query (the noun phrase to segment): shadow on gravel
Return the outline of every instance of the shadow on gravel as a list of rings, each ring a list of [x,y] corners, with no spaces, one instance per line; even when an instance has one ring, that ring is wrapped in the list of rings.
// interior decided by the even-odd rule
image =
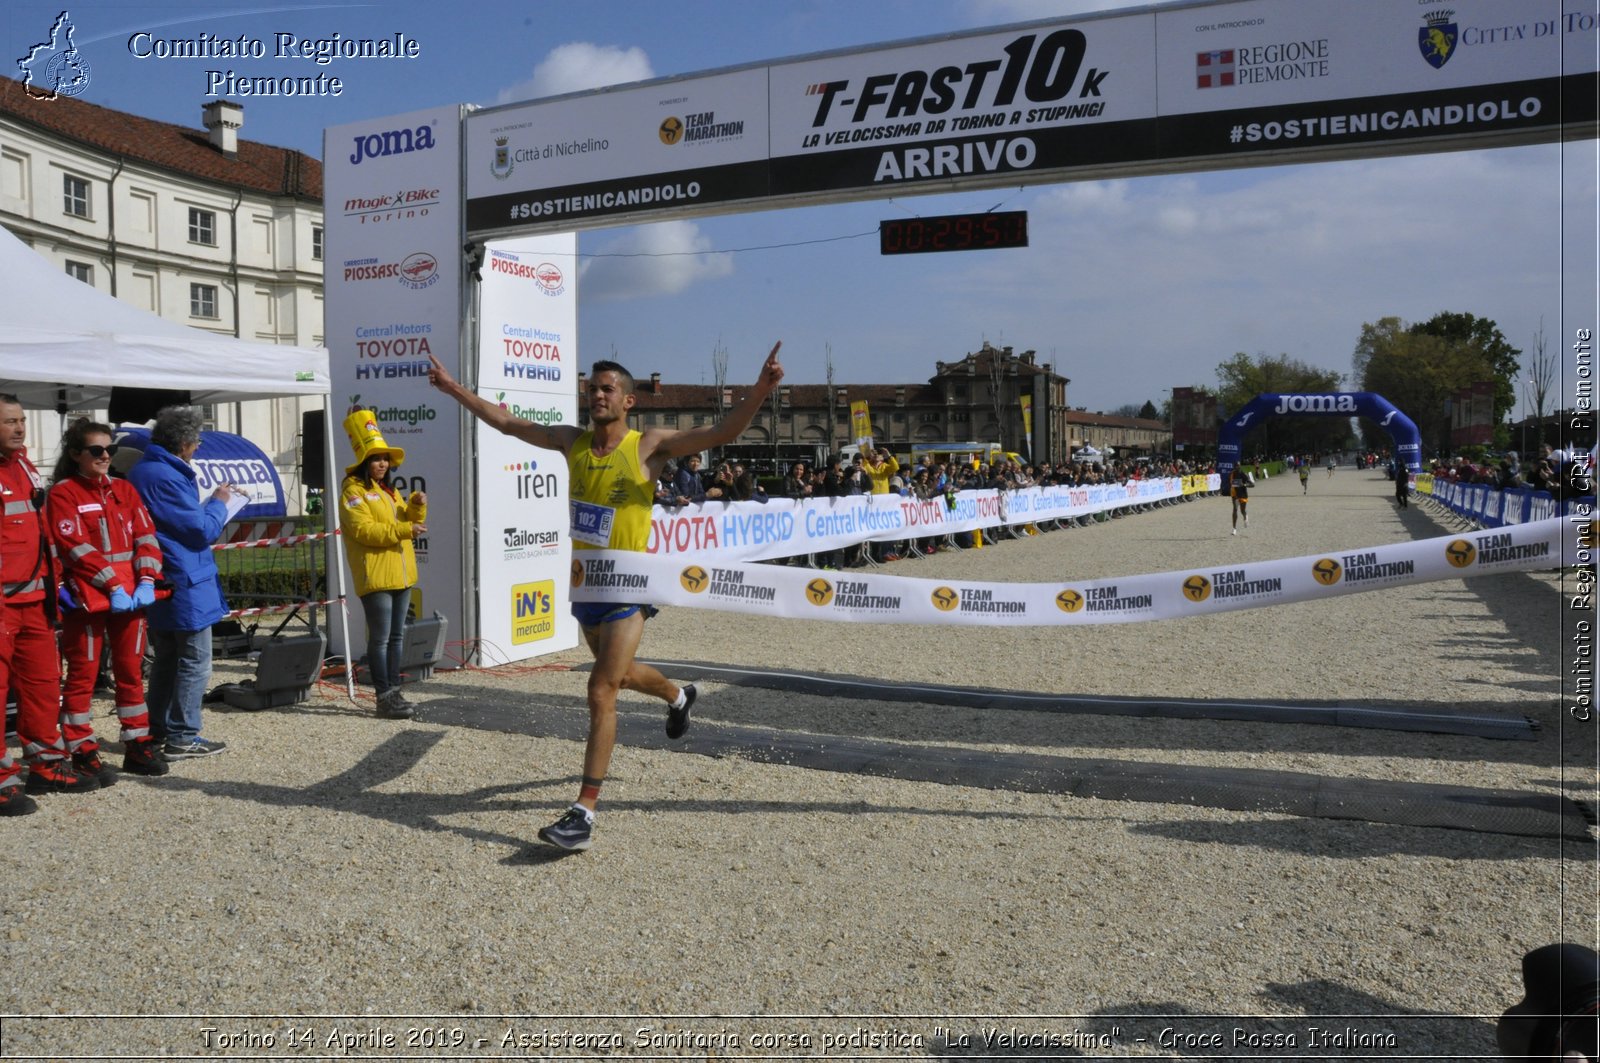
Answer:
[[[1380,998],[1326,979],[1290,984],[1268,984],[1263,994],[1281,1004],[1271,1010],[1299,1011],[1299,1015],[1239,1016],[1198,1013],[1169,1001],[1134,1001],[1114,1011],[1109,1008],[1085,1016],[999,1017],[987,1021],[964,1018],[947,1027],[933,1026],[922,1033],[928,1055],[934,1058],[988,1058],[1110,1060],[1128,1058],[1128,1051],[1160,1050],[1160,1058],[1226,1061],[1263,1058],[1364,1059],[1402,1058],[1419,1063],[1448,1063],[1495,1056],[1495,1023],[1482,1017],[1439,1015]]]

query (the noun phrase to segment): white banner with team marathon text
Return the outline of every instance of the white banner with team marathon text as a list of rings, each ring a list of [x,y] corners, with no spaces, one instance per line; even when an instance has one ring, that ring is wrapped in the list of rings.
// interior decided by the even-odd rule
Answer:
[[[1593,522],[1557,518],[1508,528],[1266,562],[1218,566],[1112,579],[1019,584],[927,579],[883,575],[871,570],[854,573],[610,551],[585,552],[573,565],[572,600],[667,605],[803,619],[951,625],[1069,626],[1171,619],[1298,602],[1432,581],[1531,569],[1550,569],[1593,556],[1595,533]]]
[[[1160,478],[1113,484],[1025,488],[1014,490],[970,490],[924,500],[892,494],[803,499],[771,499],[765,503],[708,501],[679,507],[654,507],[648,553],[731,561],[760,561],[846,548],[864,541],[891,541],[938,537],[976,530],[1090,516],[1117,509],[1177,499],[1186,494],[1183,478]],[[1208,489],[1217,490],[1221,480],[1213,474]]]

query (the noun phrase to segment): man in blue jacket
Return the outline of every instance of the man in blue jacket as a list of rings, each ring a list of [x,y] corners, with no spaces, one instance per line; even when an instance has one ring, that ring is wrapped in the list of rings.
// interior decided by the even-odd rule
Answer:
[[[223,752],[225,743],[201,738],[201,706],[212,671],[211,626],[228,614],[211,548],[226,522],[231,485],[221,485],[202,504],[195,471],[189,463],[199,445],[203,416],[194,407],[180,406],[160,410],[150,434],[150,444],[128,475],[153,519],[172,596],[149,606],[147,618],[154,658],[146,684],[151,733],[164,741],[163,752],[168,760],[193,759]]]

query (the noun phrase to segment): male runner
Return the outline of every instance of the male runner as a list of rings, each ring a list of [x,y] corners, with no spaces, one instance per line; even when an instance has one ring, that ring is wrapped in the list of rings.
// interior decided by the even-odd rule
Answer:
[[[636,402],[634,378],[614,361],[595,362],[586,388],[591,429],[563,425],[545,426],[521,419],[463,387],[430,355],[429,383],[454,398],[477,418],[499,431],[539,447],[564,452],[569,461],[573,540],[576,549],[646,550],[654,488],[668,460],[730,443],[749,425],[784,375],[778,356],[781,341],[773,346],[755,385],[718,424],[685,430],[651,428],[642,432],[628,428],[627,417]],[[557,822],[538,831],[542,841],[567,850],[590,848],[595,808],[616,739],[615,704],[620,689],[639,690],[669,703],[666,731],[670,739],[686,733],[695,686],[676,687],[657,670],[634,660],[646,618],[656,611],[650,606],[574,602],[572,608],[596,662],[586,689],[590,719],[579,798]]]
[[[1249,527],[1247,514],[1248,490],[1252,483],[1252,479],[1242,462],[1233,468],[1231,473],[1230,492],[1233,503],[1232,510],[1232,535],[1237,535],[1240,518],[1243,516],[1245,529]]]

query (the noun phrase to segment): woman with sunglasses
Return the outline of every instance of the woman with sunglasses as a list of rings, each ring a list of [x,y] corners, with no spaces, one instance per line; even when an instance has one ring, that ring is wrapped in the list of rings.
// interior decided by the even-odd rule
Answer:
[[[90,703],[104,646],[110,645],[124,772],[160,776],[170,770],[159,743],[151,734],[141,667],[145,643],[143,609],[155,601],[155,582],[162,577],[162,557],[152,520],[136,490],[129,483],[109,477],[112,456],[117,452],[110,426],[85,419],[74,422],[65,433],[46,505],[47,523],[63,570],[61,651],[67,666],[60,719],[66,752],[80,771],[96,776],[104,787],[116,776],[101,760],[91,721]]]

